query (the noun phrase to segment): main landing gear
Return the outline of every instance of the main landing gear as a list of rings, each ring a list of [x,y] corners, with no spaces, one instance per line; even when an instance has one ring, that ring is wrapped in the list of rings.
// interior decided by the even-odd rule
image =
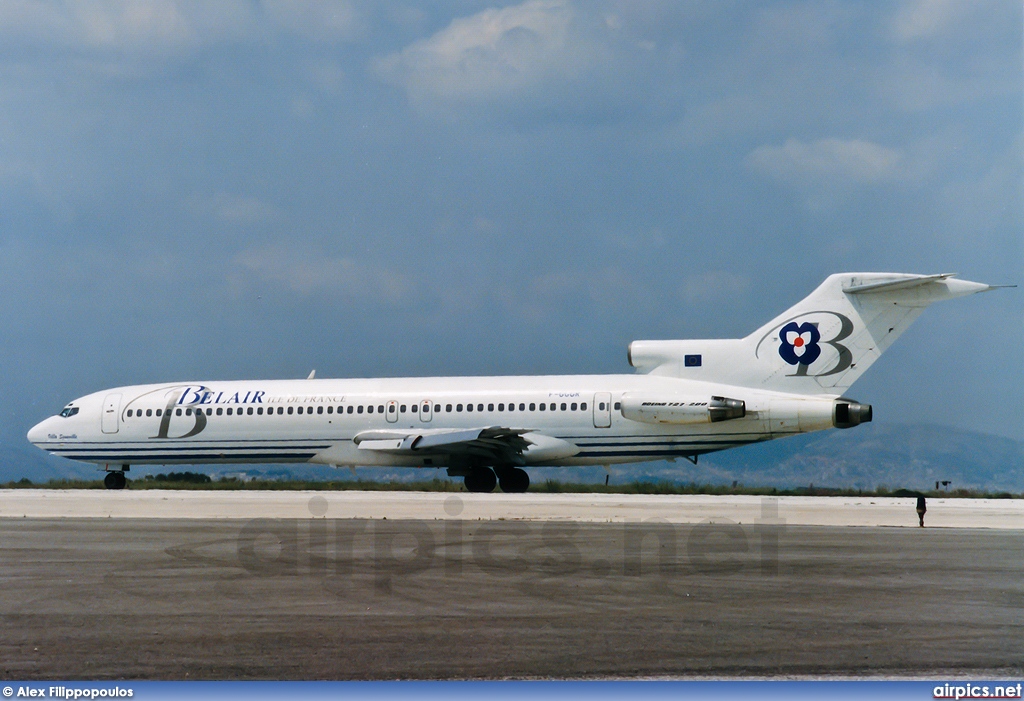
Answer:
[[[127,480],[124,472],[129,469],[129,465],[123,465],[121,470],[116,470],[108,471],[104,479],[104,486],[108,489],[117,490],[126,488]]]
[[[497,484],[497,479],[494,472],[490,468],[484,467],[473,467],[464,478],[464,483],[467,491],[477,493],[485,493],[492,492],[495,488]]]
[[[467,491],[478,493],[491,493],[499,483],[501,490],[506,493],[519,493],[526,492],[529,486],[529,476],[523,469],[508,467],[491,469],[486,467],[478,466],[472,468],[465,476],[464,481]]]

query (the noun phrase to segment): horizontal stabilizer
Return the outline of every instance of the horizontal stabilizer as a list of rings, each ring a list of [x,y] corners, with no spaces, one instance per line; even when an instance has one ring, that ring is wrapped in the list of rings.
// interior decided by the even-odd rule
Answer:
[[[952,273],[940,274],[913,277],[908,279],[905,276],[895,280],[854,284],[844,287],[843,292],[850,294],[858,294],[870,292],[890,291],[904,289],[921,286],[930,282],[947,279],[956,276]]]

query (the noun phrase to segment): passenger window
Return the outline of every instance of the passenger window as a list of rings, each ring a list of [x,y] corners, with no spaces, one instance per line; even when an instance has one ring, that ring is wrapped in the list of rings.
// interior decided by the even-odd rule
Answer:
[[[163,411],[162,409],[158,409],[155,411],[155,415],[158,417],[162,416]]]
[[[211,408],[207,408],[205,413],[208,416],[212,415],[213,409]]]
[[[494,411],[494,404],[492,403],[488,405],[487,411],[492,412]]]
[[[323,414],[324,410],[324,407],[322,406],[318,406],[317,409],[317,414]]]
[[[435,405],[434,408],[434,413],[440,413],[441,411],[441,406],[439,405]]]
[[[403,404],[401,404],[399,409],[400,413],[406,413],[407,409],[407,405]]]
[[[151,409],[147,409],[146,411],[146,415],[147,417],[151,417],[152,415],[152,411]]]
[[[598,406],[599,408],[599,410],[605,410],[605,404],[604,402],[600,402]]]
[[[223,413],[223,408],[219,408],[219,406],[216,410],[216,414],[217,416],[221,416]]]
[[[186,416],[191,416],[192,414],[193,413],[191,408],[186,408],[185,413]]]
[[[577,403],[572,403],[571,405],[571,409],[572,411],[576,411],[578,407]]]
[[[466,406],[466,410],[469,412],[471,412],[474,410],[473,405],[474,404],[467,404]]]
[[[364,410],[364,407],[361,405],[360,404],[357,408],[357,412],[358,414],[362,414]]]
[[[231,408],[227,408],[226,412],[228,416],[233,415],[233,409]]]
[[[351,405],[347,407],[347,412],[348,414],[352,414],[354,409],[353,408]]]
[[[329,414],[333,414],[334,409],[333,406],[328,406],[327,409],[327,413]]]
[[[277,407],[277,412],[276,410],[277,415],[282,415],[284,412],[284,408],[282,407]]]
[[[580,406],[581,410],[586,411],[587,409],[587,404],[582,402]]]
[[[457,412],[462,412],[463,410],[463,405],[461,404],[457,404],[456,409]]]
[[[246,411],[247,415],[253,415],[253,409],[252,407],[248,407]]]
[[[182,410],[179,408],[175,410],[175,415],[177,416],[181,416],[182,414]]]
[[[477,410],[482,412],[484,407],[484,405],[482,404],[478,404],[477,406]]]
[[[374,411],[374,407],[371,405],[370,405],[366,407],[367,413],[372,414]]]
[[[530,403],[529,406],[529,410],[531,411],[535,411],[536,409],[536,404],[534,403]]]
[[[560,408],[563,412],[564,411],[568,408],[567,407],[566,403],[561,403]]]
[[[499,412],[503,412],[504,410],[504,403],[499,403],[498,406],[498,410]]]
[[[291,407],[291,406],[287,408],[287,413],[288,415],[292,415],[294,412],[294,407]]]
[[[524,403],[520,403],[519,406],[519,411],[525,411],[525,405]]]
[[[545,411],[546,409],[546,404],[544,403],[540,403],[539,406],[539,410],[541,411]]]
[[[393,414],[394,414],[396,409],[395,405],[389,405],[388,409],[388,413]]]
[[[378,408],[378,413],[384,413],[384,407],[383,405],[379,405]]]
[[[129,409],[126,414],[127,416],[127,417],[131,418],[133,415],[133,410]]]
[[[615,402],[614,405],[614,409],[619,410],[621,409],[621,403],[619,402]]]
[[[445,410],[447,412],[451,412],[453,408],[451,404],[447,404]]]
[[[264,408],[262,407],[258,407],[257,410],[257,415],[263,415],[264,411]]]

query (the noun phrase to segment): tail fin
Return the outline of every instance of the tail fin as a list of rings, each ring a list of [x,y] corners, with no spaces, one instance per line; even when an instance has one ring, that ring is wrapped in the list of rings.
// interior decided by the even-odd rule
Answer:
[[[832,275],[802,301],[743,339],[725,340],[634,341],[629,348],[630,362],[639,372],[804,394],[840,395],[903,333],[926,307],[935,302],[989,290],[994,286],[954,279],[952,274],[924,275],[889,273],[843,273]]]

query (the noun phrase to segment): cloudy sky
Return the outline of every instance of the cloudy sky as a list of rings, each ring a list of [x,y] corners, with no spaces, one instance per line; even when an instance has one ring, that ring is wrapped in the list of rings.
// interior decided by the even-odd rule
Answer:
[[[636,339],[744,336],[837,271],[953,272],[987,283],[1024,283],[1022,168],[1022,9],[1019,1],[682,2],[532,0],[526,3],[257,0],[5,1],[0,4],[0,260],[1,440],[23,441],[26,429],[76,396],[115,385],[193,379],[359,376],[627,371],[625,345]],[[1024,289],[982,295],[933,308],[849,393],[876,406],[876,421],[939,423],[1024,439],[1020,393],[1024,376]]]

